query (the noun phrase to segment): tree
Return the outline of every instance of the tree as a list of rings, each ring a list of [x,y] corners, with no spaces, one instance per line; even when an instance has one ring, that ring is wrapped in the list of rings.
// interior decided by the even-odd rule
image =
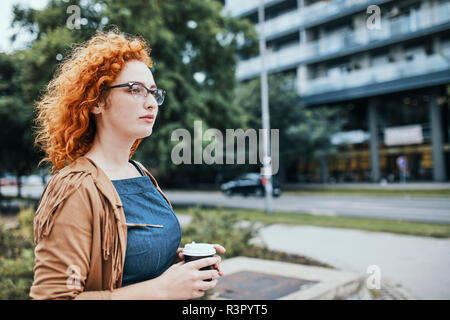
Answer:
[[[170,143],[170,136],[174,129],[183,128],[193,132],[194,120],[202,120],[204,128],[212,127],[220,129],[241,127],[244,123],[245,111],[233,102],[233,91],[235,86],[236,50],[253,55],[257,50],[257,35],[250,22],[221,15],[223,3],[213,0],[193,0],[187,1],[165,0],[137,0],[130,2],[124,2],[109,0],[84,2],[51,0],[43,10],[37,10],[15,6],[14,11],[14,24],[33,34],[35,38],[26,52],[22,64],[24,68],[20,76],[27,105],[30,109],[43,87],[50,79],[59,60],[65,56],[71,45],[88,39],[98,30],[107,30],[117,26],[122,32],[140,36],[148,41],[152,49],[151,55],[154,62],[153,72],[158,86],[167,90],[167,98],[159,113],[152,136],[144,140],[134,156],[156,172],[159,178],[167,183],[181,176],[194,177],[202,174],[212,180],[220,169],[216,166],[175,166],[170,158],[172,148],[176,142]],[[75,4],[80,10],[80,29],[72,29],[67,26],[68,19],[67,8]]]
[[[19,81],[19,64],[16,56],[0,53],[0,68],[2,71],[0,81],[0,146],[0,171],[12,173],[16,176],[18,183],[18,196],[21,197],[21,177],[26,174],[30,173],[33,169],[38,158],[38,155],[33,147],[33,140],[30,129],[33,116],[31,110],[24,100]]]
[[[339,115],[338,110],[326,107],[316,108],[309,108],[303,105],[297,92],[295,76],[287,74],[272,74],[268,77],[270,124],[271,129],[279,129],[279,146],[280,168],[279,172],[281,181],[295,181],[295,177],[288,177],[289,173],[296,172],[299,159],[311,159],[322,163],[332,154],[337,151],[335,146],[331,144],[331,136],[336,132],[340,131],[345,122]],[[260,79],[256,78],[241,84],[236,90],[236,104],[248,111],[248,126],[255,128],[261,128],[261,108]]]

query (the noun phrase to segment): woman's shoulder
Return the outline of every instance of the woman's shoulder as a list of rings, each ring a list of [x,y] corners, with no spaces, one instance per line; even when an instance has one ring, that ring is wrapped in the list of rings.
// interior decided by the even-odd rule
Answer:
[[[80,187],[81,185],[88,186],[92,184],[93,182],[92,170],[85,165],[84,164],[80,165],[80,160],[77,160],[68,165],[57,172],[49,181],[45,189],[52,189],[62,187],[67,187],[71,189]]]
[[[110,180],[102,170],[91,160],[86,157],[79,157],[75,161],[58,171],[48,182],[41,197],[40,203],[47,203],[47,205],[56,206],[75,194],[87,201],[92,202],[96,202],[101,194],[111,204],[120,204],[120,198],[115,194],[115,190]]]
[[[99,181],[101,184],[108,180],[107,176],[89,159],[87,157],[81,156],[71,163],[58,171],[49,181],[48,186],[58,187],[63,186],[74,187],[95,188]]]
[[[66,172],[62,170],[50,179],[43,192],[38,207],[38,211],[42,208],[47,208],[44,210],[53,210],[67,199],[77,195],[77,196],[84,195],[84,197],[89,194],[94,192],[95,185],[90,174],[85,172],[71,172],[73,171]]]
[[[91,206],[97,201],[93,201],[98,193],[90,173],[85,171],[77,170],[71,170],[67,166],[55,174],[49,181],[44,190],[40,200],[35,214],[34,223],[35,243],[48,234],[52,228],[54,220],[59,219],[62,221],[74,221],[73,218],[78,218],[75,220],[90,220],[92,213],[97,211]]]
[[[87,196],[94,193],[98,194],[97,187],[95,181],[95,176],[93,175],[92,168],[76,160],[76,161],[58,171],[48,182],[42,194],[38,207],[45,205],[45,206],[54,208],[76,193],[79,195],[81,194]]]
[[[59,170],[55,176],[59,176],[64,177],[68,175],[69,174],[76,175],[76,174],[80,175],[87,174],[96,174],[98,170],[98,169],[94,162],[88,158],[83,156],[82,156],[80,157],[79,157],[63,168]]]

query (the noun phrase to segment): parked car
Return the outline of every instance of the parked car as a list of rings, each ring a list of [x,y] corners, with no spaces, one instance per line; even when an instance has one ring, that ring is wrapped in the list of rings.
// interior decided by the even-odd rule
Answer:
[[[0,185],[3,186],[7,186],[9,183],[8,178],[4,177],[1,177],[0,180]]]
[[[6,175],[0,179],[1,186],[13,186],[17,185],[17,178],[14,176],[8,174]]]
[[[7,186],[8,184],[8,179],[5,177],[0,177],[0,186]]]
[[[266,178],[259,173],[247,173],[241,175],[234,179],[221,185],[221,189],[224,194],[228,196],[231,196],[235,194],[240,194],[246,196],[251,195],[261,196],[265,196],[265,188]],[[279,186],[277,178],[274,176],[272,176],[272,193],[274,197],[279,197],[281,194],[281,190]]]

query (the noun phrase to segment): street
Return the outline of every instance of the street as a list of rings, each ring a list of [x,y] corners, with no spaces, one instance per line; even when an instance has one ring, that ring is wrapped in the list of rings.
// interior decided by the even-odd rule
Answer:
[[[319,215],[375,218],[434,223],[450,223],[450,198],[426,197],[384,197],[339,195],[335,196],[327,195],[302,195],[284,194],[279,198],[273,198],[272,207],[274,211],[297,213],[306,213]],[[169,191],[163,190],[172,204],[180,206],[194,206],[199,205],[211,207],[223,206],[230,208],[258,209],[264,211],[265,205],[264,198],[234,196],[229,198],[219,192],[181,191]],[[43,190],[43,186],[24,186],[21,194],[25,197],[39,198]],[[17,195],[16,187],[2,187],[2,193],[6,195]]]
[[[289,195],[285,194],[278,198],[273,198],[272,207],[274,211],[290,212],[295,213],[306,213],[319,215],[340,216],[390,219],[408,221],[415,221],[437,223],[450,223],[450,198],[392,197],[349,196],[345,195],[333,196],[327,195]],[[164,192],[172,203],[178,205],[192,205],[221,206],[233,208],[259,209],[264,211],[265,205],[264,198],[234,196],[229,198],[218,192],[190,192],[169,191]]]

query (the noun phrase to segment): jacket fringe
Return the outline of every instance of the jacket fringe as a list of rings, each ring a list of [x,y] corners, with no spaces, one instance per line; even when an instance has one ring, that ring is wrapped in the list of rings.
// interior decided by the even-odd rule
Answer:
[[[44,191],[34,218],[34,242],[36,244],[43,238],[49,235],[53,226],[54,220],[58,211],[58,207],[72,194],[78,189],[83,181],[91,173],[82,171],[72,172],[65,173],[61,172],[53,177],[47,185]],[[113,204],[99,190],[98,194],[100,198],[105,215],[101,215],[102,246],[103,258],[105,261],[109,260],[112,254],[113,260],[111,263],[111,278],[109,284],[110,291],[120,285],[123,270],[122,261],[122,253],[119,236],[119,229],[121,226],[120,214]]]
[[[120,245],[119,235],[121,224],[120,218],[116,208],[113,208],[110,202],[106,201],[105,197],[102,197],[102,202],[103,208],[108,209],[104,212],[114,212],[114,215],[107,215],[102,222],[102,246],[103,258],[106,262],[112,256],[113,260],[111,263],[112,272],[111,275],[111,280],[109,286],[110,290],[120,285],[121,278],[122,274],[122,253]]]
[[[47,236],[51,231],[57,209],[69,195],[73,194],[74,191],[79,188],[86,174],[83,172],[70,172],[66,174],[56,175],[49,181],[44,191],[34,218],[34,241],[36,245],[42,238]]]

